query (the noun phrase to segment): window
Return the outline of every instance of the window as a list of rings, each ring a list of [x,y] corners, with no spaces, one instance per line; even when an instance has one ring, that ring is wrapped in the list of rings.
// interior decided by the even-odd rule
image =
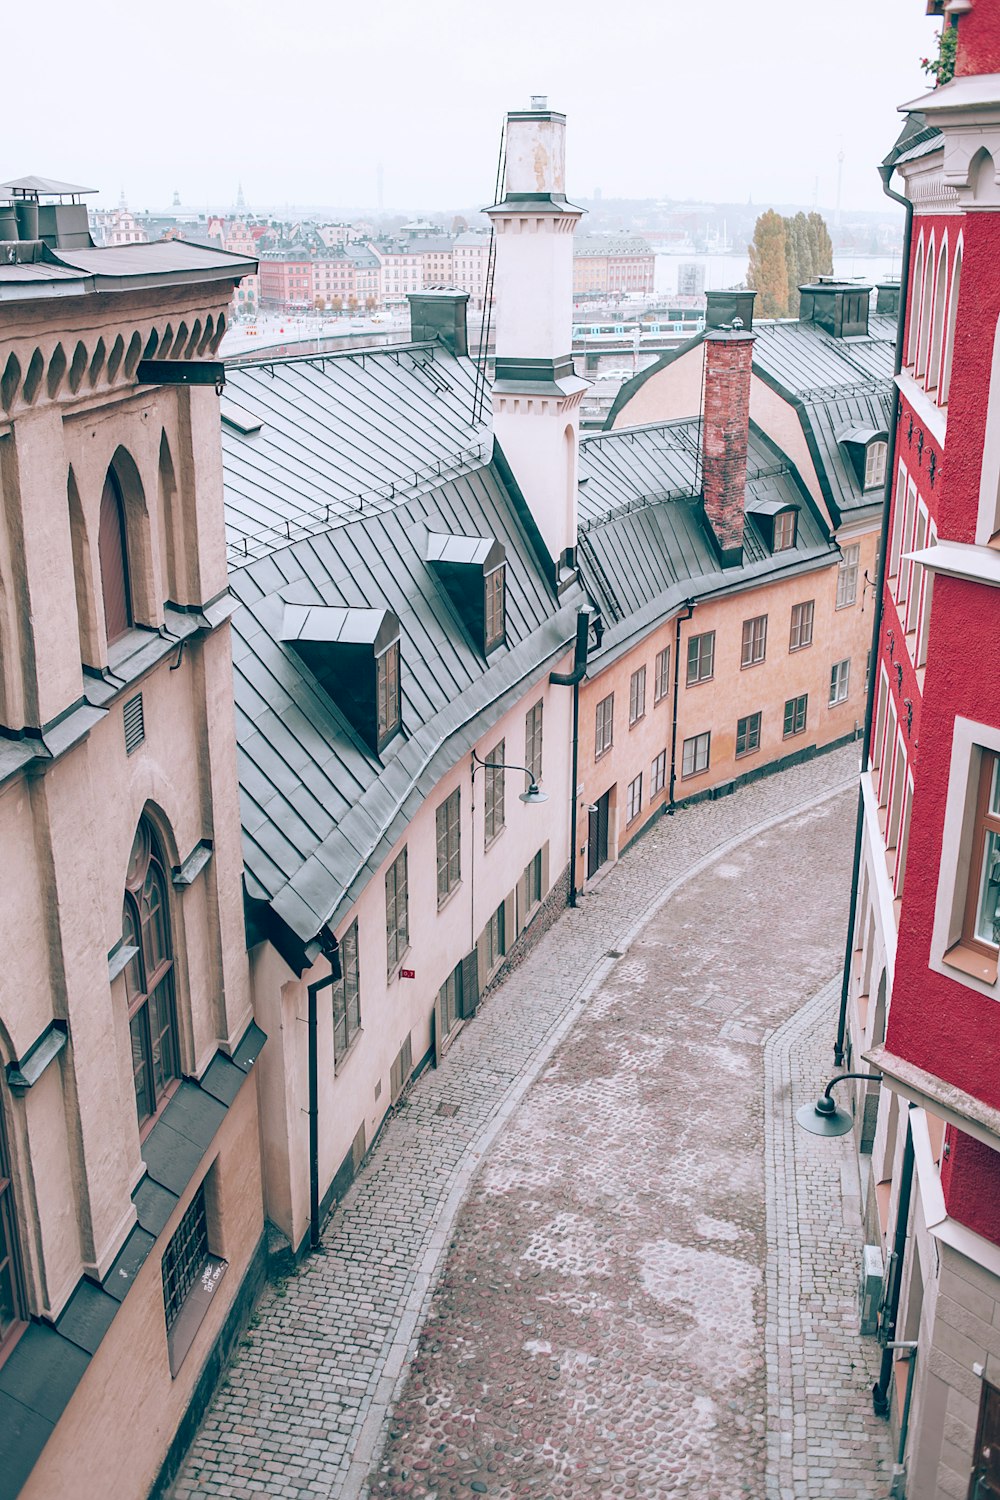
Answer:
[[[860,560],[860,544],[856,543],[844,547],[838,569],[836,604],[837,609],[855,604],[857,597],[857,589]]]
[[[165,1249],[161,1265],[167,1331],[172,1328],[193,1286],[200,1278],[209,1250],[205,1194],[203,1185],[198,1190],[184,1214],[176,1231]]]
[[[789,651],[795,651],[811,646],[813,637],[814,607],[814,601],[810,600],[793,606],[791,613],[791,625]]]
[[[486,930],[486,965],[487,973],[492,972],[506,952],[505,931],[505,906],[502,902],[489,919]]]
[[[10,1164],[7,1150],[2,1118],[0,1118],[0,1350],[19,1333],[27,1321],[27,1308],[25,1299],[16,1211],[13,1195]]]
[[[596,710],[595,739],[595,759],[604,754],[611,746],[613,742],[613,724],[614,694],[612,693],[598,703]]]
[[[1000,758],[997,754],[984,752],[981,764],[968,892],[962,938],[969,946],[993,955],[1000,944]]]
[[[152,1118],[179,1075],[179,1052],[175,1008],[171,932],[165,868],[152,827],[144,817],[138,826],[129,860],[123,908],[123,945],[134,951],[125,969],[133,1074],[139,1125],[143,1126]]]
[[[99,516],[98,547],[107,641],[111,644],[125,634],[133,623],[125,523],[124,505],[119,486],[113,471],[109,470],[105,480]]]
[[[831,670],[829,704],[833,706],[846,700],[849,694],[850,659],[834,664]]]
[[[887,442],[877,441],[869,444],[866,450],[865,463],[864,490],[882,486],[885,480]]]
[[[460,881],[460,789],[456,789],[439,807],[436,812],[437,869],[437,903],[440,907]]]
[[[446,979],[439,991],[437,1010],[442,1036],[447,1037],[463,1013],[463,977],[462,966],[460,962]]]
[[[401,721],[399,678],[399,644],[396,640],[376,659],[377,683],[378,720],[377,732],[379,748],[400,729]]]
[[[487,653],[505,641],[505,565],[502,564],[484,576],[485,606],[485,648]]]
[[[407,851],[405,847],[387,871],[385,879],[386,895],[387,967],[391,976],[409,946],[408,933],[408,866]]]
[[[807,718],[808,695],[804,694],[786,701],[784,708],[783,737],[787,738],[803,732],[806,728]]]
[[[658,653],[655,659],[654,676],[654,705],[658,703],[668,695],[670,678],[670,648],[666,647]]]
[[[487,847],[503,829],[505,825],[505,771],[502,767],[505,759],[505,740],[502,739],[486,757],[485,784],[484,840]]]
[[[339,948],[342,977],[333,988],[334,1057],[335,1067],[347,1051],[361,1027],[359,958],[358,945],[358,925],[356,919],[340,941]]]
[[[642,772],[628,785],[627,798],[626,825],[632,823],[641,811],[642,793]]]
[[[688,777],[703,772],[709,768],[710,738],[710,733],[706,732],[684,740],[683,745],[682,768],[682,777]]]
[[[543,853],[540,849],[529,863],[524,872],[526,910],[530,912],[541,903],[543,892]]]
[[[742,638],[741,669],[764,662],[766,649],[767,616],[764,615],[747,620],[743,623]]]
[[[688,643],[687,670],[687,686],[712,679],[714,673],[714,660],[715,632],[711,631],[689,638]]]
[[[748,755],[759,749],[760,744],[762,713],[758,711],[750,715],[739,718],[737,722],[736,745],[735,753],[737,757]]]
[[[645,664],[632,674],[630,680],[630,691],[629,724],[633,725],[645,716],[646,672]]]
[[[666,750],[664,749],[656,757],[652,763],[650,782],[650,799],[656,796],[664,789],[666,780]]]
[[[795,547],[797,528],[797,513],[793,510],[787,510],[779,513],[774,517],[772,551],[777,552]]]
[[[542,776],[542,748],[543,704],[540,700],[526,715],[525,734],[525,765],[529,774],[530,781],[539,782]]]

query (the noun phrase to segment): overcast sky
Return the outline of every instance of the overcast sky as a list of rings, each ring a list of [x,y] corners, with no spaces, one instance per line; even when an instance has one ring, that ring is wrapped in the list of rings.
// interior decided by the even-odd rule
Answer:
[[[138,0],[47,0],[47,4],[3,6],[5,132],[0,155],[0,179],[35,172],[100,188],[99,204],[115,203],[123,186],[133,209],[165,207],[177,188],[184,204],[228,206],[241,180],[249,205],[324,204],[374,210],[381,162],[386,210],[449,209],[491,200],[502,114],[540,92],[568,116],[569,195],[698,198],[716,201],[795,202],[834,207],[839,150],[843,150],[843,207],[877,208],[884,203],[875,169],[899,130],[895,106],[925,91],[918,60],[931,51],[938,22],[926,17],[924,0],[544,0],[177,0],[154,5]]]

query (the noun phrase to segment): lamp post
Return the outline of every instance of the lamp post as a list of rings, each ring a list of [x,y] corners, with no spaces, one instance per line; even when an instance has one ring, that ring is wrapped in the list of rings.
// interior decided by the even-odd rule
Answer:
[[[529,778],[530,784],[526,790],[519,795],[519,800],[529,805],[541,804],[548,800],[548,794],[541,790],[529,769],[523,765],[485,760],[478,756],[477,750],[473,749],[472,754],[472,777],[474,781],[475,769],[480,766],[485,769],[520,770]]]

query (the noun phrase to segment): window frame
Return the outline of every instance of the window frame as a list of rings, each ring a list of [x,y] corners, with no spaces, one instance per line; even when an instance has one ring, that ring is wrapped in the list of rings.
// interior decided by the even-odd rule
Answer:
[[[387,972],[391,979],[409,948],[408,905],[408,846],[404,847],[385,871]]]
[[[743,621],[742,630],[741,657],[741,671],[765,662],[766,656],[767,626],[768,618],[766,613]]]
[[[628,784],[626,799],[626,827],[630,826],[639,815],[642,809],[642,791],[643,773],[639,772],[637,776]]]
[[[9,1285],[13,1316],[6,1329],[0,1324],[0,1366],[11,1351],[30,1321],[22,1248],[12,1166],[8,1145],[3,1110],[0,1104],[0,1282],[5,1276]]]
[[[484,759],[484,848],[488,848],[505,829],[505,781],[506,771],[503,765],[505,758],[505,737],[500,739]]]
[[[524,871],[525,911],[525,920],[529,919],[541,904],[544,897],[543,884],[544,873],[543,862],[543,850],[539,849],[529,862]]]
[[[112,465],[107,471],[102,492],[98,528],[98,558],[100,571],[102,612],[105,628],[106,643],[109,647],[125,636],[135,623],[134,601],[132,594],[127,525],[124,498],[121,485]],[[112,622],[108,616],[109,584],[120,582],[125,621],[112,634]],[[115,508],[115,535],[111,535],[112,519],[106,517],[106,506]]]
[[[649,798],[650,802],[666,789],[666,772],[667,752],[664,747],[653,760],[650,769],[650,791]]]
[[[797,541],[797,530],[798,512],[793,508],[787,508],[776,513],[773,518],[772,529],[772,553],[795,549]],[[786,536],[787,529],[790,525],[790,536]]]
[[[614,691],[598,702],[595,711],[595,761],[600,758],[612,748],[614,741]]]
[[[713,680],[714,676],[715,642],[716,633],[714,629],[687,638],[687,664],[686,687]],[[703,671],[707,653],[708,671]],[[699,675],[692,675],[692,666],[695,666]],[[701,644],[708,641],[707,649]]]
[[[808,724],[808,693],[796,695],[785,701],[783,719],[783,739],[791,738],[806,732]],[[801,723],[799,723],[799,716],[801,710]]]
[[[870,442],[865,449],[865,463],[862,489],[866,492],[871,489],[883,488],[885,481],[888,444],[886,439],[877,439]]]
[[[441,909],[461,882],[461,787],[456,787],[438,806],[435,811],[436,829],[437,909]]]
[[[815,600],[811,599],[793,605],[791,609],[789,640],[789,653],[810,648],[813,642],[814,619],[815,613]],[[796,616],[798,611],[808,611],[808,614],[803,613],[797,620]],[[808,639],[802,638],[807,628],[808,634]],[[798,631],[798,640],[795,639]]]
[[[332,987],[331,996],[334,1068],[335,1073],[362,1032],[360,966],[358,920],[356,917],[339,940],[338,947],[342,976]],[[338,1035],[343,1030],[343,1045],[338,1045]]]
[[[668,645],[656,654],[654,666],[654,707],[668,697],[670,689],[670,654],[672,648]]]
[[[484,572],[483,578],[484,600],[484,650],[488,654],[506,642],[506,608],[505,601],[506,585],[505,581],[506,564],[502,561],[494,568]]]
[[[487,976],[492,975],[506,955],[506,903],[502,901],[487,920],[485,932],[486,942],[486,950],[485,961]]]
[[[400,653],[400,644],[398,638],[376,657],[377,746],[380,751],[401,728]]]
[[[149,818],[144,815],[137,824],[123,890],[122,942],[135,951],[124,967],[126,1006],[135,1097],[140,1138],[144,1139],[178,1086],[181,1076],[181,1045],[176,1002],[176,982],[169,878],[159,839]],[[149,878],[159,890],[159,906],[145,906]],[[137,1047],[143,1075],[143,1098],[137,1084]],[[151,943],[157,932],[162,950],[158,957]],[[159,1029],[154,1037],[154,1016]]]
[[[837,585],[835,608],[838,610],[855,605],[857,601],[858,582],[860,571],[860,543],[854,542],[842,547],[840,560],[838,564]],[[850,586],[850,597],[846,596]]]
[[[762,711],[757,711],[738,718],[735,742],[735,758],[741,758],[757,752],[760,748],[762,720]],[[742,748],[740,744],[741,734],[744,742]]]
[[[848,700],[850,690],[850,676],[851,658],[847,658],[831,665],[830,688],[828,700],[828,707],[836,706]]]
[[[705,773],[710,767],[711,731],[706,731],[695,735],[687,737],[683,742],[682,749],[682,779],[687,779]],[[704,741],[704,764],[699,764],[699,759],[702,741]],[[690,768],[688,762],[689,758],[688,751],[688,746],[692,746]]]
[[[633,727],[645,717],[646,709],[645,703],[646,697],[646,667],[644,663],[630,675],[629,696],[629,728]]]

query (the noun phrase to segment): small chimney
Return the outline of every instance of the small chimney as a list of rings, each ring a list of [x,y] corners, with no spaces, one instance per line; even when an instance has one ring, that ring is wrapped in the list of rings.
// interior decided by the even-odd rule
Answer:
[[[755,290],[728,289],[706,291],[706,331],[731,328],[736,318],[740,319],[743,329],[748,332],[752,329],[754,304],[757,294]]]
[[[741,327],[708,331],[704,340],[705,360],[704,407],[702,429],[703,483],[703,507],[724,569],[741,565],[743,554],[744,508],[747,472],[752,354],[755,335]]]
[[[888,280],[877,284],[876,288],[877,298],[877,314],[898,318],[900,295],[900,282]]]
[[[468,354],[467,315],[468,292],[451,288],[435,288],[409,294],[411,341],[416,342],[438,339],[456,356],[464,357]]]
[[[821,277],[815,283],[800,286],[800,322],[813,322],[835,338],[858,336],[867,336],[871,286]]]

